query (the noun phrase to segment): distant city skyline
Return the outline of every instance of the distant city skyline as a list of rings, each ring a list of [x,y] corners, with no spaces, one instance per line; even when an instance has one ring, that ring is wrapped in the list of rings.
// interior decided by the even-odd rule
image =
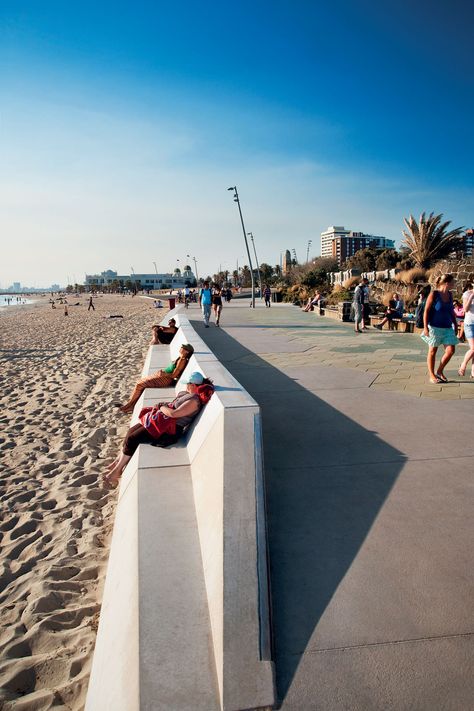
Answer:
[[[319,254],[319,234],[330,225],[351,225],[351,229],[386,237],[400,244],[404,217],[424,211],[442,213],[454,226],[472,227],[474,198],[472,119],[474,100],[471,45],[474,5],[458,0],[434,0],[426,7],[403,0],[389,7],[364,0],[335,0],[330,4],[282,1],[232,4],[210,3],[206,10],[186,0],[177,5],[152,0],[139,3],[71,3],[4,0],[0,8],[1,115],[0,230],[2,237],[1,288],[17,281],[30,285],[82,280],[85,272],[107,270],[147,272],[156,261],[161,272],[170,271],[189,254],[197,259],[199,275],[248,263],[237,209],[227,188],[237,184],[247,230],[254,234],[259,260],[275,266],[283,250],[294,250],[304,262],[308,240],[312,240],[311,257]]]

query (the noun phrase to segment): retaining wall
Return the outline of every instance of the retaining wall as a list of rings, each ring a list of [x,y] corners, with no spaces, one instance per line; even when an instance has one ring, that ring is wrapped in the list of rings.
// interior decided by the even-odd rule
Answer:
[[[173,314],[181,326],[170,347],[151,346],[143,369],[148,373],[176,355],[181,342],[191,342],[196,350],[188,367],[213,379],[217,390],[188,434],[177,446],[163,449],[141,444],[128,466],[121,483],[97,639],[86,706],[86,711],[203,710],[272,709],[275,700],[273,664],[271,660],[269,599],[267,567],[265,510],[260,410],[256,402],[216,359],[179,310]],[[146,389],[136,408],[172,397],[175,393]]]

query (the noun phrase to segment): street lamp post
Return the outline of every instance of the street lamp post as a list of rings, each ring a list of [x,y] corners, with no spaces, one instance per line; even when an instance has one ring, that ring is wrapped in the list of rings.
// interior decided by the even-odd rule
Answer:
[[[198,278],[197,265],[197,261],[195,257],[193,257],[193,258],[195,269],[196,282],[198,283]]]
[[[250,238],[252,242],[254,252],[255,256],[257,270],[259,278],[260,292],[260,298],[263,299],[262,277],[258,261],[255,245],[254,237],[252,232],[247,233]]]
[[[251,278],[251,307],[255,309],[255,287],[253,271],[252,263],[248,244],[247,237],[240,204],[237,188],[238,187],[234,186],[227,189],[230,191],[234,191],[234,200],[238,206],[243,232],[246,249],[249,261],[250,274]]]
[[[312,244],[312,240],[308,240],[307,249],[306,263],[310,262],[309,261],[309,255],[310,245]]]
[[[158,275],[157,266],[155,261],[153,261],[154,267],[155,267],[155,271],[156,275]]]

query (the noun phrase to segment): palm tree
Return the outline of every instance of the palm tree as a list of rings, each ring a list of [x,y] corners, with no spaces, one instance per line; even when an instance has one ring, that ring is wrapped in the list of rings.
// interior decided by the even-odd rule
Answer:
[[[441,222],[443,214],[435,216],[433,212],[427,217],[423,211],[418,223],[412,215],[408,218],[403,218],[409,232],[403,231],[404,239],[402,244],[407,247],[413,260],[418,267],[427,268],[434,262],[446,257],[458,247],[460,235],[464,228],[462,227],[447,231],[451,221]]]

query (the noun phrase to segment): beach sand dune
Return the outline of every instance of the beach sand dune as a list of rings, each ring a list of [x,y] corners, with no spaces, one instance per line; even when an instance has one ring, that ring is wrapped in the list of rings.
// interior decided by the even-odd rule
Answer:
[[[0,315],[1,348],[0,433],[0,709],[39,711],[50,708],[83,709],[96,632],[116,496],[101,485],[105,461],[115,455],[128,424],[128,418],[118,414],[112,403],[125,399],[141,370],[150,335],[150,325],[162,319],[165,312],[152,308],[152,302],[138,297],[105,296],[96,298],[96,310],[88,312],[86,297],[68,299],[82,305],[69,307],[69,315],[42,302],[30,307],[9,308]],[[111,314],[121,314],[123,318],[103,318]]]

